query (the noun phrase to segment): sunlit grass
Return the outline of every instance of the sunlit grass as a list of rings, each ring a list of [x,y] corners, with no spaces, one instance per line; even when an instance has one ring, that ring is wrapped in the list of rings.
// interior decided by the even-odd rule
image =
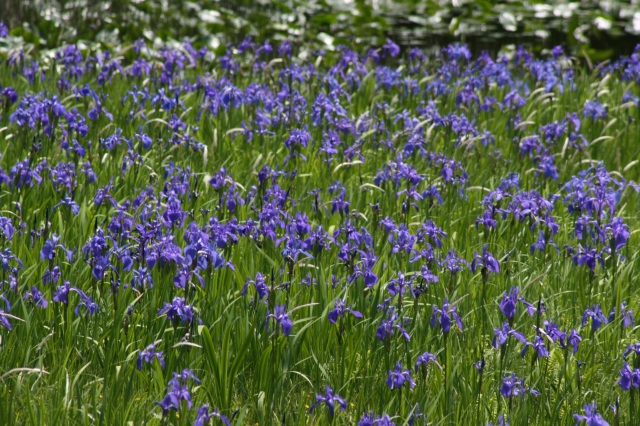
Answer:
[[[573,415],[594,400],[611,423],[615,417],[608,407],[620,397],[620,424],[632,424],[635,414],[628,411],[630,395],[617,385],[626,345],[636,342],[636,326],[624,327],[619,317],[595,331],[581,324],[584,309],[600,303],[605,314],[625,301],[634,310],[640,302],[633,286],[638,266],[639,197],[630,185],[622,191],[616,210],[632,234],[618,257],[605,256],[605,267],[575,266],[566,245],[576,246],[575,216],[568,212],[562,185],[580,172],[600,163],[615,177],[638,180],[638,104],[621,102],[625,92],[639,93],[635,83],[621,79],[619,70],[606,74],[575,66],[573,78],[546,90],[544,81],[535,81],[530,67],[509,64],[510,85],[502,86],[485,75],[477,85],[478,103],[459,104],[458,97],[482,69],[480,62],[446,61],[441,57],[420,62],[385,58],[382,64],[416,80],[417,92],[379,83],[381,66],[368,59],[357,76],[354,64],[326,78],[340,54],[323,58],[316,69],[309,61],[296,60],[302,81],[287,78],[291,59],[268,56],[263,69],[252,70],[254,56],[237,53],[238,71],[223,70],[219,57],[199,59],[180,53],[187,66],[170,77],[174,88],[181,85],[176,106],[166,108],[150,99],[171,87],[161,81],[163,59],[142,50],[152,66],[149,76],[125,76],[135,55],[128,50],[119,70],[102,86],[94,69],[69,84],[78,90],[89,84],[112,117],[87,118],[97,100],[56,86],[64,70],[30,52],[13,67],[5,59],[0,67],[0,86],[12,86],[21,97],[28,93],[59,99],[68,112],[75,108],[86,118],[87,134],[68,130],[64,117],[47,116],[56,129],[48,136],[41,122],[30,128],[10,121],[19,104],[7,104],[0,114],[1,167],[6,173],[26,158],[32,167],[46,160],[40,185],[18,187],[15,180],[1,184],[0,211],[12,220],[17,234],[2,242],[22,263],[15,291],[5,284],[4,293],[11,303],[11,331],[0,327],[0,418],[19,424],[193,424],[198,406],[208,404],[238,424],[326,424],[331,420],[325,405],[307,411],[328,385],[348,403],[344,413],[337,406],[333,424],[356,424],[364,413],[389,414],[396,424],[406,424],[417,409],[426,415],[414,424],[497,424],[499,414],[510,415],[511,424],[574,424]],[[234,267],[204,268],[182,289],[173,284],[182,266],[169,259],[149,267],[138,248],[138,231],[109,230],[112,223],[131,219],[131,227],[158,221],[157,228],[183,250],[189,223],[245,225],[264,211],[277,184],[286,195],[279,208],[286,223],[294,223],[298,211],[330,235],[349,223],[372,240],[358,245],[349,262],[340,260],[336,242],[288,261],[281,243],[234,228],[238,241],[216,246],[220,255]],[[484,212],[483,198],[512,172],[519,173],[521,191],[535,190],[551,201],[559,230],[543,253],[529,251],[539,236],[531,216],[520,222],[510,215],[490,230],[474,222]],[[404,252],[392,253],[394,243],[380,221],[388,217],[416,234],[427,218],[444,231],[441,248],[429,240],[439,261],[452,249],[469,262],[486,247],[500,263],[500,273],[465,269],[455,274]],[[532,348],[521,358],[523,344],[511,337],[503,350],[491,347],[494,331],[507,320],[498,307],[503,294],[516,285],[527,302],[543,302],[547,311],[530,316],[520,304],[510,325],[532,341],[546,319],[566,330],[577,329],[583,338],[576,355],[545,338],[550,357],[535,358]],[[577,112],[587,147],[579,150],[568,143],[570,129],[548,148],[557,168],[558,179],[546,178],[536,160],[521,154],[521,138],[538,134],[540,127]],[[136,267],[148,266],[154,285],[131,288],[133,274],[112,254],[113,269],[97,280],[81,249],[99,228],[112,237],[107,246],[129,246]],[[251,84],[264,85],[268,99],[281,92],[267,132],[249,138],[242,128],[254,128],[258,106],[246,101],[210,112],[206,90],[246,89]],[[403,212],[405,180],[397,187],[389,180],[375,183],[383,168],[401,160],[424,178],[416,187],[421,193],[435,185],[443,200],[425,196]],[[193,403],[163,416],[159,406],[173,373],[189,368],[202,383],[189,382]],[[333,155],[321,150],[326,133],[339,125],[323,116],[314,125],[313,104],[321,93],[343,108],[346,129]],[[68,305],[51,301],[57,286],[42,283],[42,276],[59,264],[61,279],[87,293],[100,306],[97,314],[74,313],[80,295],[70,291]],[[439,277],[419,298],[390,296],[387,285],[400,273],[416,277],[425,264]],[[189,169],[180,199],[184,226],[162,224],[167,205],[166,183],[176,179],[171,165]],[[377,307],[390,297],[411,340],[396,332],[383,343],[375,332],[387,316]],[[442,117],[451,113],[475,122],[479,135],[452,130],[421,112],[431,101]],[[430,324],[434,305],[442,309],[445,298],[458,309],[464,329],[453,326],[448,334]],[[185,297],[197,316],[191,324],[172,321],[157,312],[177,297]],[[541,394],[507,399],[499,394],[503,378],[514,373]],[[416,388],[391,389],[384,383],[397,362],[412,372]],[[378,256],[370,269],[379,279],[369,288],[362,276],[347,280],[362,263],[366,245]],[[72,190],[53,184],[50,169],[64,161],[75,165]],[[70,262],[59,249],[54,261],[41,260],[41,248],[54,233],[74,255]],[[490,97],[502,102],[513,88],[526,102],[518,109],[478,106]],[[235,183],[235,210],[227,205],[229,185],[217,191],[209,181],[223,169]],[[165,369],[156,360],[137,369],[137,355],[153,342],[164,353]],[[294,327],[288,337],[274,320],[264,321],[277,305],[284,305]],[[344,316],[334,325],[327,317],[339,297],[364,317]],[[260,302],[252,285],[243,297],[243,285],[262,272],[271,293]],[[47,71],[45,81],[23,78],[23,65],[38,58]],[[596,99],[609,108],[605,119],[583,117],[584,101]],[[350,212],[332,212],[332,202],[341,192],[330,188],[337,180],[344,186]],[[295,128],[310,132],[307,146],[288,149],[285,143]],[[22,298],[32,286],[38,286],[50,304],[45,310]],[[453,172],[460,182],[447,183],[438,155],[458,163]],[[115,204],[95,202],[96,191],[110,183]],[[128,92],[135,87],[151,94],[138,110]],[[435,354],[438,361],[414,370],[415,359],[426,351]],[[62,141],[78,139],[87,153],[64,152]],[[409,154],[406,144],[414,134],[422,135],[424,154],[417,148]],[[264,165],[286,173],[260,182],[259,173]],[[67,195],[79,205],[78,216],[65,206],[53,208]],[[121,143],[109,150],[105,141],[121,129]],[[98,178],[93,184],[82,170],[89,161]],[[559,77],[565,78],[571,63],[562,59]],[[170,129],[177,116],[186,124],[175,132]],[[485,129],[493,136],[493,143],[481,143]],[[437,80],[451,92],[437,94]],[[144,148],[143,133],[151,138],[150,149]],[[275,241],[286,233],[277,225]],[[344,243],[344,227],[335,241]],[[149,197],[134,202],[147,189]],[[481,372],[473,364],[485,360]]]

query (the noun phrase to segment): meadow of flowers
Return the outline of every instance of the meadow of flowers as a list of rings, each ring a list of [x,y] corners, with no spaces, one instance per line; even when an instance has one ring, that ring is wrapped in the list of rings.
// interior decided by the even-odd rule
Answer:
[[[498,57],[472,56],[464,45],[450,45],[434,56],[416,50],[402,51],[390,40],[378,48],[347,47],[302,53],[288,42],[247,41],[215,52],[186,43],[162,45],[141,41],[111,51],[81,44],[64,46],[50,55],[26,44],[4,52],[0,66],[0,257],[0,420],[20,424],[434,425],[443,424],[631,425],[640,417],[640,339],[634,317],[640,298],[636,289],[640,263],[638,252],[640,143],[640,54],[597,66],[568,56],[559,48],[535,57],[522,48]]]

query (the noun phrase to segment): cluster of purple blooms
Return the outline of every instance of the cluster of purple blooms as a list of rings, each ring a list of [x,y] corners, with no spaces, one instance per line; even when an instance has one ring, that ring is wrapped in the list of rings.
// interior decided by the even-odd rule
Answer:
[[[635,362],[634,364],[636,368],[632,368],[626,361],[623,367],[620,371],[620,376],[618,383],[621,389],[628,392],[632,388],[636,389],[640,388],[640,368],[637,368],[640,360],[640,343],[629,344],[622,357],[626,360],[631,353],[635,353]]]
[[[192,398],[188,384],[190,380],[198,384],[202,382],[194,374],[191,370],[186,369],[179,373],[173,373],[173,376],[168,383],[166,396],[160,401],[155,403],[162,408],[163,417],[167,415],[171,410],[180,411],[182,403],[182,401],[186,401],[187,407],[191,410],[193,403]],[[197,414],[194,422],[194,426],[201,426],[208,425],[213,418],[217,418],[225,425],[230,426],[231,422],[227,417],[221,414],[217,408],[210,412],[210,406],[206,404],[197,409]]]
[[[428,62],[423,52],[412,50],[405,70],[390,67],[402,52],[391,40],[363,55],[341,45],[328,69],[294,59],[289,41],[275,47],[248,39],[217,57],[206,47],[196,51],[189,42],[152,52],[142,40],[135,43],[132,62],[106,51],[91,55],[72,44],[54,54],[59,72],[19,51],[11,53],[6,66],[30,85],[24,90],[0,86],[0,115],[10,131],[33,144],[20,151],[14,162],[0,161],[0,189],[26,197],[34,191],[51,191],[55,199],[33,216],[33,226],[22,219],[28,215],[15,200],[16,215],[0,215],[1,270],[0,327],[12,332],[16,302],[44,310],[72,304],[75,314],[91,319],[117,309],[118,296],[125,292],[135,300],[168,285],[171,296],[150,310],[157,320],[170,323],[184,341],[197,338],[197,324],[213,322],[203,316],[205,293],[250,273],[241,290],[227,288],[257,319],[258,333],[273,344],[292,341],[299,326],[295,294],[332,291],[325,313],[327,322],[338,325],[340,336],[363,324],[375,324],[375,343],[387,351],[422,340],[415,331],[423,322],[446,345],[452,335],[468,333],[472,307],[456,291],[462,280],[481,280],[482,295],[493,277],[505,274],[510,254],[499,242],[504,229],[520,229],[528,242],[523,255],[553,260],[565,255],[577,267],[587,266],[590,276],[618,269],[632,233],[621,212],[625,190],[639,187],[597,162],[565,181],[557,162],[559,153],[570,150],[580,156],[590,148],[585,124],[603,123],[615,109],[598,99],[586,100],[577,111],[538,126],[521,115],[533,90],[516,75],[526,72],[544,95],[573,90],[574,72],[560,64],[565,52],[554,48],[551,59],[536,59],[520,48],[512,59],[481,54],[474,62],[467,47],[457,44],[441,50],[440,66],[432,75],[425,74]],[[482,210],[468,226],[484,240],[469,251],[456,251],[452,225],[436,211],[447,203],[467,203],[472,183],[463,154],[474,150],[500,156],[495,135],[476,118],[481,114],[504,112],[519,160],[531,165],[540,188],[556,187],[558,192],[547,195],[524,186],[525,175],[509,173],[475,205]],[[505,356],[511,336],[522,345],[521,358],[532,348],[535,360],[549,357],[555,346],[577,357],[583,337],[577,328],[561,326],[546,317],[542,293],[513,286],[491,309],[504,315],[502,326],[495,327],[491,346]],[[206,164],[211,146],[200,129],[241,113],[243,122],[215,144],[233,144],[234,152],[248,152],[279,140],[276,158],[260,156],[251,172]],[[397,363],[380,380],[392,391],[419,386],[411,375],[447,361],[436,349]],[[169,379],[166,394],[157,404],[165,416],[193,403],[189,383],[201,381],[187,368]],[[581,325],[595,332],[618,319],[624,329],[635,324],[632,310],[625,300],[606,316],[597,302],[585,309]],[[371,82],[381,94],[395,93],[403,99],[418,99],[415,109],[399,109],[381,97],[356,117],[351,111],[352,96]],[[72,246],[70,236],[53,232],[52,222],[85,220],[89,215],[96,221],[86,240]],[[514,373],[500,378],[499,393],[508,400],[541,395]],[[348,403],[328,385],[308,410],[326,405],[330,421]],[[137,353],[137,370],[155,361],[164,369],[168,351],[158,351],[155,342]],[[611,68],[628,80],[640,80],[639,52]],[[624,364],[618,382],[622,390],[640,389],[640,369]],[[256,271],[231,261],[262,252],[269,260],[271,271]],[[230,426],[231,420],[205,404],[197,409],[195,425],[205,425],[215,418]],[[366,411],[357,425],[394,425],[393,416]],[[27,265],[16,255],[18,243],[40,255],[40,265]],[[600,425],[607,424],[592,404],[575,420]],[[371,173],[340,180],[341,173],[378,160]],[[306,179],[311,171],[336,175],[326,188]],[[330,280],[301,268],[319,268],[321,260],[332,268]],[[238,74],[247,66],[263,79],[244,84]],[[118,159],[116,173],[106,179],[102,163]],[[109,92],[108,85],[121,80],[130,83],[124,93]],[[167,152],[179,152],[157,169],[153,157]],[[179,157],[205,158],[201,171]],[[456,90],[451,112],[439,101]],[[33,91],[42,82],[52,82],[58,91]],[[82,279],[74,280],[69,264],[84,268]],[[321,87],[313,98],[305,97],[303,86]],[[133,182],[134,193],[122,195],[123,182]],[[219,73],[188,75],[213,65]],[[371,293],[380,304],[377,311],[366,305]],[[502,98],[488,95],[486,87],[499,87]],[[149,184],[139,185],[140,174],[149,172]],[[621,101],[640,103],[631,93]],[[439,151],[437,133],[448,146]],[[408,424],[421,416],[416,406]],[[537,304],[525,300],[524,293],[538,298]],[[0,22],[0,37],[7,37],[7,28]],[[275,59],[286,58],[277,72]],[[637,344],[625,352],[640,354]],[[188,106],[191,97],[200,99],[196,106]],[[527,327],[537,320],[533,336]],[[127,321],[137,308],[127,308]]]

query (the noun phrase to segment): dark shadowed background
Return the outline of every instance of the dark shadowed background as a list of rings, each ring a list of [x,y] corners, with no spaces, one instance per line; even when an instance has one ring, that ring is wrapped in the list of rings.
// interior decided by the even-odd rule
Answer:
[[[54,47],[71,40],[99,41],[108,44],[131,41],[140,37],[170,39],[190,38],[195,46],[208,45],[212,48],[239,41],[249,34],[258,40],[287,38],[329,49],[338,44],[380,44],[388,36],[402,46],[437,47],[453,41],[465,41],[475,53],[484,50],[495,52],[505,45],[518,44],[526,45],[535,51],[561,44],[575,54],[587,54],[591,59],[600,60],[631,53],[640,39],[640,1],[603,1],[597,0],[575,1],[409,0],[256,0],[206,0],[200,1],[126,0],[93,1],[83,0],[0,0],[0,15],[9,27],[13,36],[22,37],[28,42]]]

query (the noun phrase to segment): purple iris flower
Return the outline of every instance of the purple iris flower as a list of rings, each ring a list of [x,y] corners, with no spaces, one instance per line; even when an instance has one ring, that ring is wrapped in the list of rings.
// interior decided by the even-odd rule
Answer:
[[[241,295],[246,296],[248,288],[250,284],[254,287],[259,298],[261,300],[269,294],[270,290],[269,286],[267,285],[265,276],[262,273],[258,272],[254,280],[248,278],[245,283],[241,292]]]
[[[551,321],[546,320],[544,323],[544,329],[547,336],[554,342],[558,342],[561,348],[565,349],[570,345],[572,346],[574,355],[578,350],[579,344],[582,340],[582,338],[574,328],[568,335],[565,331],[560,330],[558,326]]]
[[[502,299],[499,304],[500,311],[510,320],[514,318],[516,311],[516,306],[517,302],[521,302],[527,307],[527,311],[530,316],[532,316],[536,313],[537,309],[534,305],[526,301],[522,297],[518,297],[519,291],[519,287],[511,287],[508,294],[505,292]],[[541,305],[541,310],[543,310]]]
[[[47,269],[44,273],[42,279],[43,284],[52,283],[57,283],[60,277],[60,269],[59,264],[52,268],[54,269]]]
[[[68,295],[71,288],[70,286],[70,282],[69,281],[65,281],[62,286],[58,286],[52,298],[53,302],[68,304]]]
[[[171,303],[165,303],[163,307],[158,311],[158,315],[166,314],[167,318],[171,321],[175,323],[179,320],[182,324],[189,323],[193,322],[194,313],[192,305],[187,305],[184,298],[180,297],[175,297]]]
[[[78,204],[74,201],[72,197],[65,195],[65,197],[57,204],[52,208],[52,211],[55,211],[60,205],[69,207],[73,214],[76,216],[79,214],[79,208]]]
[[[398,330],[402,335],[406,341],[410,341],[410,337],[407,331],[402,326],[403,322],[394,309],[389,309],[388,316],[385,320],[384,318],[376,331],[376,337],[380,340],[385,341],[393,336],[394,330]]]
[[[41,250],[40,256],[42,260],[53,260],[55,256],[55,251],[58,247],[65,252],[67,261],[70,262],[73,255],[71,250],[66,249],[63,244],[59,243],[60,239],[59,235],[53,234],[51,238],[46,241]]]
[[[539,335],[534,338],[533,343],[526,342],[524,347],[521,353],[521,357],[525,356],[529,346],[533,348],[535,355],[538,358],[545,357],[549,357],[549,352],[547,348],[543,338]]]
[[[7,317],[7,312],[11,311],[11,306],[8,300],[4,295],[5,294],[1,294],[0,297],[5,303],[5,309],[0,308],[0,326],[2,326],[6,328],[10,331],[12,330],[12,326],[8,318]]]
[[[411,284],[415,276],[406,277],[402,272],[398,272],[397,278],[390,280],[387,286],[387,289],[392,297],[397,295],[401,296],[405,294],[407,288],[411,289]]]
[[[634,344],[628,344],[627,348],[623,354],[623,358],[625,358],[626,359],[628,355],[632,352],[634,352],[638,358],[640,355],[640,343],[636,343]]]
[[[525,388],[523,379],[516,376],[512,373],[510,376],[506,376],[503,380],[500,389],[500,393],[506,398],[510,398],[514,396],[520,396],[524,397],[524,393],[528,392],[536,396],[541,395],[538,391],[532,388]]]
[[[580,266],[587,265],[591,271],[594,271],[598,262],[604,269],[604,263],[603,252],[599,251],[595,248],[591,247],[584,248],[579,244],[578,248],[572,258],[574,264]]]
[[[90,316],[91,316],[99,310],[99,306],[94,300],[81,290],[73,287],[69,290],[76,292],[81,298],[80,303],[76,307],[74,311],[78,316],[79,314],[80,308],[83,307],[86,309]]]
[[[412,390],[416,385],[415,382],[411,376],[411,372],[407,369],[403,370],[401,362],[397,362],[394,370],[389,370],[388,376],[386,381],[386,385],[391,389],[397,389],[402,387],[407,382]]]
[[[510,426],[510,421],[509,417],[505,417],[504,414],[501,413],[498,417],[498,426]],[[488,423],[487,426],[494,426],[494,424],[492,423]]]
[[[609,423],[605,421],[603,417],[597,412],[597,408],[595,403],[590,404],[586,404],[584,407],[585,415],[575,414],[573,415],[579,425],[583,420],[587,426],[609,426]]]
[[[329,418],[333,419],[335,412],[335,404],[337,403],[342,411],[346,410],[347,405],[346,401],[341,397],[339,395],[335,394],[333,390],[330,386],[326,386],[326,391],[325,395],[317,394],[316,395],[317,400],[310,408],[308,413],[312,413],[315,408],[322,403],[326,404],[329,410]]]
[[[335,308],[328,313],[328,318],[331,323],[335,324],[338,320],[341,317],[347,313],[349,313],[355,317],[362,320],[363,316],[359,311],[352,310],[350,305],[346,308],[346,301],[339,299],[335,299]]]
[[[479,267],[489,272],[498,273],[500,272],[500,266],[499,262],[491,253],[487,251],[487,245],[484,245],[482,255],[474,252],[474,258],[471,264],[471,270],[475,273],[477,268]]]
[[[421,364],[422,365],[426,365],[430,362],[431,362],[435,363],[439,368],[440,366],[437,361],[436,355],[428,352],[426,352],[417,357],[415,364],[415,369],[417,372]]]
[[[450,61],[455,62],[465,59],[467,61],[471,60],[472,56],[471,52],[466,44],[455,43],[447,46],[442,49],[442,53],[447,56]]]
[[[381,416],[376,417],[372,411],[368,413],[364,413],[360,420],[357,424],[357,426],[395,426],[395,424],[387,413]]]
[[[146,286],[152,290],[154,284],[152,276],[149,270],[143,267],[140,267],[133,270],[133,276],[131,282],[131,288],[136,289],[139,287],[144,290]]]
[[[509,292],[509,294],[505,293],[503,294],[503,298],[499,304],[500,311],[509,319],[511,319],[515,316],[516,310],[516,306],[519,289],[519,287],[513,287]]]
[[[574,328],[570,333],[568,339],[568,344],[572,345],[573,349],[573,353],[576,354],[578,350],[579,344],[582,340],[582,338]]]
[[[148,363],[152,362],[154,358],[157,358],[160,363],[162,370],[165,366],[164,355],[163,351],[157,352],[155,348],[155,343],[152,343],[139,353],[137,360],[137,367],[140,371],[142,368],[143,361]]]
[[[445,298],[442,310],[435,305],[432,306],[433,310],[433,314],[430,319],[430,322],[432,326],[437,328],[439,326],[442,328],[444,333],[449,333],[451,326],[451,318],[452,316],[461,332],[463,329],[463,324],[455,306],[453,306],[448,303],[448,299]]]
[[[441,264],[442,268],[449,270],[453,275],[469,267],[469,263],[464,259],[458,256],[455,250],[450,250],[447,254]]]
[[[32,286],[30,291],[27,291],[23,299],[24,300],[31,299],[36,306],[45,309],[48,305],[48,300],[44,297],[42,293],[36,286]]]
[[[628,327],[635,324],[635,320],[633,314],[633,309],[626,309],[627,305],[627,302],[622,302],[620,306],[620,313],[622,317],[622,323],[624,328]],[[615,305],[609,314],[608,321],[610,323],[614,321],[616,314],[616,310]]]
[[[274,313],[268,312],[267,316],[265,320],[265,327],[269,318],[273,318],[277,322],[279,323],[283,332],[284,336],[289,336],[291,333],[293,327],[293,323],[286,312],[286,305],[277,305],[274,310]]]
[[[194,426],[204,426],[209,424],[212,418],[218,418],[223,424],[227,426],[231,426],[230,420],[225,416],[221,414],[216,407],[212,412],[209,412],[209,405],[206,404],[199,408],[194,422]]]
[[[0,216],[0,232],[7,240],[11,241],[14,234],[14,228],[13,223],[11,218],[3,216]]]
[[[592,324],[592,330],[595,331],[599,329],[601,325],[607,323],[607,319],[604,315],[601,308],[600,303],[585,310],[583,315],[582,322],[583,326],[587,324],[589,318],[591,318]]]
[[[492,341],[492,346],[497,349],[497,348],[501,347],[506,343],[509,336],[512,336],[521,342],[525,344],[525,349],[529,343],[526,338],[523,334],[511,328],[508,322],[504,322],[503,326],[500,328],[494,328],[494,337]]]
[[[589,117],[593,120],[602,119],[606,118],[608,114],[608,111],[606,107],[602,105],[599,101],[595,100],[587,100],[584,105],[584,111],[583,113],[585,118]]]
[[[386,39],[386,42],[382,49],[383,54],[387,55],[391,57],[395,57],[399,55],[400,53],[400,47],[390,39]]]
[[[629,390],[632,386],[635,388],[640,388],[640,369],[637,368],[632,370],[630,366],[625,362],[623,367],[620,371],[620,378],[618,382],[622,390]]]
[[[187,384],[189,379],[201,384],[199,379],[195,376],[191,370],[186,369],[179,373],[173,373],[173,377],[168,383],[166,396],[159,402],[154,403],[163,409],[163,416],[166,416],[170,410],[179,410],[180,408],[181,401],[186,401],[189,409],[192,407],[192,401],[190,392]]]
[[[604,225],[604,232],[610,234],[610,249],[616,252],[620,251],[626,244],[630,236],[630,233],[628,225],[626,225],[620,217],[614,217],[609,224]]]

